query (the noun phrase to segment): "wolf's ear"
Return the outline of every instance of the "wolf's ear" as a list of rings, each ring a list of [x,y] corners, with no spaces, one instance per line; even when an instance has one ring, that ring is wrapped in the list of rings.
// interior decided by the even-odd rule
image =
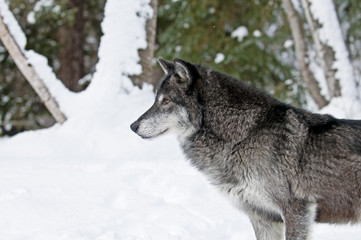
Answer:
[[[158,62],[165,73],[168,74],[173,68],[174,70],[174,64],[172,62],[162,59],[157,59]]]
[[[191,83],[192,79],[191,70],[189,65],[190,64],[180,59],[176,58],[174,60],[175,71],[181,78],[183,80],[189,84]]]

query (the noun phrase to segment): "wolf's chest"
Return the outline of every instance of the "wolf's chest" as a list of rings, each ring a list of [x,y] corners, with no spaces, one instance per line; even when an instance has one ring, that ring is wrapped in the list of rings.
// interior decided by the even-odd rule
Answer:
[[[258,154],[242,153],[242,156],[234,151],[234,146],[231,144],[223,143],[218,141],[208,142],[212,138],[203,138],[200,141],[190,142],[182,147],[190,162],[209,179],[211,183],[217,187],[233,204],[242,209],[246,205],[250,205],[272,212],[280,212],[275,203],[271,190],[272,188],[266,179],[266,175],[258,171],[260,168],[255,167],[252,163],[257,162]],[[263,153],[258,155],[266,156]]]
[[[250,206],[253,206],[259,209],[262,209],[268,212],[280,213],[280,210],[275,203],[275,199],[272,197],[272,193],[269,192],[267,186],[258,181],[254,180],[250,180],[249,182],[241,182],[233,186],[228,184],[222,185],[218,185],[217,188],[238,208],[242,208]]]

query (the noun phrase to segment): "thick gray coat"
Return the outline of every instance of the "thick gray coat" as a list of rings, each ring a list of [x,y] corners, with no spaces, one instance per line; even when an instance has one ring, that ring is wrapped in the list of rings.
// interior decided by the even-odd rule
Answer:
[[[176,58],[173,63],[161,59],[159,62],[167,74],[159,87],[155,104],[132,125],[132,129],[144,138],[154,137],[171,130],[177,131],[185,154],[192,164],[203,173],[239,208],[248,214],[253,225],[257,239],[280,240],[285,232],[287,240],[302,240],[307,238],[310,224],[314,221],[332,223],[356,222],[361,218],[361,121],[337,119],[329,115],[314,114],[283,103],[271,97],[267,94],[247,84],[215,71],[198,65],[194,65]],[[166,119],[178,119],[175,124],[165,124]],[[154,130],[164,125],[169,126],[161,131]]]

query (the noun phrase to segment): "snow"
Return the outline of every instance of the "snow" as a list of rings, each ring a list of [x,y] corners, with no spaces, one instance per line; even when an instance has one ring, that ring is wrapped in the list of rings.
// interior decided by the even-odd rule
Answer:
[[[7,3],[6,4],[5,0],[0,0],[0,14],[3,18],[4,23],[6,24],[10,31],[12,35],[16,40],[18,44],[21,49],[24,49],[26,44],[26,39],[25,35],[21,29],[20,25],[18,24],[13,15],[9,10]]]
[[[330,95],[328,90],[327,81],[325,75],[325,74],[322,68],[315,60],[317,58],[316,53],[315,51],[309,51],[309,67],[314,76],[318,83],[321,91],[321,93],[326,99],[330,99]],[[317,109],[318,109],[318,107],[314,108]]]
[[[260,30],[256,30],[253,32],[253,36],[256,37],[261,37],[262,36],[262,32]]]
[[[232,206],[209,185],[201,175],[188,165],[179,149],[176,140],[171,136],[155,141],[144,141],[130,131],[129,126],[151,103],[154,97],[150,88],[141,91],[135,88],[128,94],[120,94],[116,100],[114,95],[110,107],[103,110],[98,107],[91,116],[82,116],[82,121],[77,118],[70,118],[64,125],[41,131],[29,132],[1,141],[0,170],[0,235],[7,239],[239,239],[243,236],[252,236],[251,227],[246,217],[235,211]]]
[[[37,23],[36,22],[35,16],[35,12],[33,11],[32,11],[28,13],[27,18],[28,23],[33,24]]]
[[[223,60],[224,62],[225,57],[226,56],[222,53],[217,53],[214,61],[216,64],[221,63]]]
[[[54,1],[52,0],[40,0],[39,2],[38,0],[34,6],[34,11],[36,12],[40,11],[43,7],[49,7],[53,5],[54,3]]]
[[[251,225],[247,217],[234,208],[230,203],[209,184],[201,174],[191,167],[185,159],[174,136],[168,136],[152,141],[145,141],[129,130],[129,125],[153,103],[154,95],[151,86],[145,85],[142,90],[132,86],[127,74],[139,73],[137,50],[145,46],[145,34],[144,29],[145,19],[152,13],[147,6],[148,1],[132,0],[132,4],[117,0],[108,0],[105,9],[105,18],[102,24],[104,35],[101,40],[99,55],[100,59],[91,83],[86,91],[78,94],[71,94],[61,85],[46,63],[46,59],[31,51],[27,53],[40,75],[47,78],[47,84],[52,93],[56,95],[60,105],[69,118],[63,125],[56,125],[48,129],[24,132],[13,137],[0,139],[0,239],[15,240],[151,240],[186,240],[255,239]],[[315,225],[312,239],[325,239],[358,240],[361,233],[360,227],[321,225]],[[0,0],[1,15],[3,13],[4,1]],[[14,21],[11,25],[17,27]],[[140,17],[135,17],[137,12]]]
[[[128,94],[121,94],[111,99],[104,98],[109,107],[104,109],[98,106],[92,114],[79,113],[78,118],[71,118],[63,125],[44,130],[28,132],[0,141],[0,235],[3,239],[58,240],[98,240],[169,239],[188,240],[255,239],[251,225],[246,216],[235,209],[208,183],[202,175],[190,166],[183,156],[174,137],[170,136],[153,141],[144,141],[129,130],[129,124],[151,105],[154,98],[151,89],[141,90],[135,88]],[[317,225],[313,231],[314,239],[331,239],[358,240],[361,232],[360,227]]]
[[[245,26],[240,26],[231,33],[231,37],[236,38],[240,43],[243,39],[243,38],[249,35],[248,30]]]
[[[175,45],[175,50],[177,53],[181,51],[182,50],[182,46],[178,45],[176,47]]]
[[[40,0],[35,3],[33,10],[28,13],[27,18],[28,23],[33,24],[37,23],[36,22],[36,13],[41,11],[43,8],[47,8],[52,7],[52,11],[55,13],[59,14],[61,9],[60,5],[54,5],[54,1],[52,0]]]
[[[285,41],[283,45],[285,49],[286,48],[289,48],[293,46],[294,44],[293,40],[288,39],[288,40]]]
[[[300,13],[304,12],[303,11],[301,2],[298,0],[291,0],[292,2],[292,4],[297,12]]]
[[[114,91],[118,92],[120,88],[124,92],[130,91],[133,86],[131,82],[126,76],[133,75],[141,73],[141,65],[137,63],[140,59],[138,53],[139,48],[146,48],[146,33],[144,28],[146,21],[153,13],[148,0],[138,0],[131,3],[130,5],[128,1],[116,1],[107,1],[105,8],[105,17],[102,23],[102,30],[104,34],[101,39],[102,45],[99,50],[98,56],[100,60],[97,65],[92,84],[90,86],[90,94],[98,94],[99,89],[103,89],[104,79],[113,82],[109,85],[109,89],[105,88],[106,91]],[[114,71],[115,66],[120,70]],[[116,45],[113,41],[117,39]]]

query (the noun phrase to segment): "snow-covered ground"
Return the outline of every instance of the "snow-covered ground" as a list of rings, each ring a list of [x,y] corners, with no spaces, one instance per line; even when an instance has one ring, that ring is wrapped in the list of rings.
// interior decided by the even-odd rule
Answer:
[[[145,141],[130,131],[129,125],[152,104],[154,96],[151,87],[145,86],[143,90],[132,87],[125,73],[129,74],[139,72],[137,64],[137,48],[144,46],[144,18],[134,18],[136,11],[141,16],[149,16],[150,12],[145,6],[148,0],[133,0],[134,5],[130,6],[119,0],[108,0],[105,12],[106,17],[102,25],[104,33],[99,52],[100,59],[92,83],[86,91],[78,94],[71,94],[58,82],[39,56],[28,53],[29,60],[44,77],[48,76],[48,86],[69,118],[63,126],[57,125],[49,129],[25,132],[14,137],[0,139],[0,239],[9,240],[164,240],[172,239],[183,240],[198,240],[255,239],[252,228],[246,216],[238,211],[206,181],[202,175],[190,166],[184,158],[174,137],[168,136],[152,141]],[[359,240],[361,235],[361,226],[346,226],[314,225],[312,239]],[[0,0],[2,15],[5,8],[4,1]],[[16,24],[7,18],[12,26]],[[123,18],[131,19],[123,22]]]
[[[129,125],[154,99],[151,91],[140,91],[135,89],[131,94],[122,96],[104,112],[86,117],[81,121],[71,119],[62,126],[56,126],[50,129],[24,133],[12,138],[0,140],[0,239],[102,239],[106,240],[119,239],[240,239],[245,236],[250,240],[252,235],[251,227],[246,218],[237,212],[205,181],[203,177],[186,163],[173,136],[154,141],[144,141],[130,131]]]
[[[24,133],[0,141],[0,239],[52,239],[71,240],[160,239],[212,239],[216,240],[231,239],[254,239],[252,228],[246,216],[235,209],[194,169],[185,160],[174,137],[170,136],[152,141],[145,141],[130,131],[129,124],[141,114],[153,102],[153,94],[149,88],[142,91],[135,88],[128,94],[120,94],[111,105],[105,106],[103,112],[98,109],[80,119],[76,117],[70,119],[62,126],[55,126],[49,129]],[[313,239],[336,239],[359,240],[361,235],[361,227],[318,225],[314,228]]]
[[[55,126],[49,129],[23,133],[11,138],[0,140],[0,239],[73,240],[101,240],[176,239],[180,240],[199,239],[215,240],[236,239],[254,240],[253,230],[246,216],[238,211],[206,181],[204,177],[189,165],[183,156],[174,137],[169,136],[153,141],[143,140],[129,130],[129,124],[139,116],[153,102],[153,95],[149,88],[142,91],[135,89],[128,94],[120,94],[111,105],[104,106],[104,110],[96,109],[92,114],[88,111],[70,119],[62,126]],[[359,240],[361,235],[361,226],[347,226],[315,225],[312,239]]]

